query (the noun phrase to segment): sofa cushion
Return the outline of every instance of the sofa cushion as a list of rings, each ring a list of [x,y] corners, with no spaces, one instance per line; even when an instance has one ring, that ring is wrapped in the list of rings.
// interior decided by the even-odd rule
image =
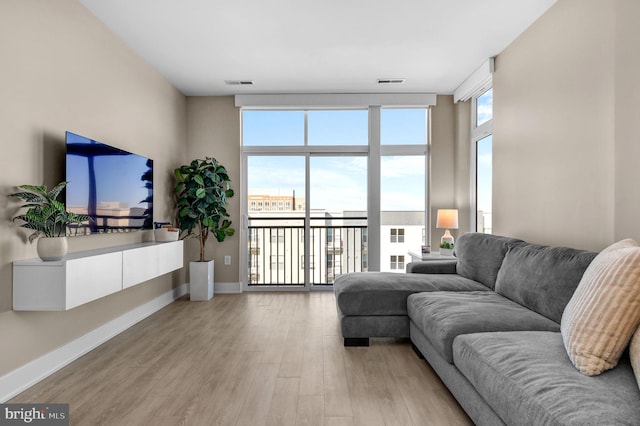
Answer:
[[[585,375],[596,375],[615,366],[640,322],[640,248],[634,240],[624,240],[610,246],[597,255],[585,272],[583,277],[562,316],[561,329],[564,343],[571,362]]]
[[[453,364],[452,345],[455,337],[462,334],[492,331],[532,330],[559,331],[559,324],[516,303],[502,296],[490,291],[478,292],[437,292],[412,294],[407,301],[409,317],[425,336],[444,359]]]
[[[441,274],[456,274],[456,269],[457,259],[438,260],[418,261],[409,263],[406,268],[406,273]]]
[[[334,291],[338,308],[344,315],[407,315],[407,297],[412,293],[444,290],[449,291],[461,291],[488,290],[484,285],[455,274],[402,274],[387,272],[358,272],[338,276],[334,283]]]
[[[521,240],[480,233],[466,233],[459,237],[455,244],[455,254],[458,258],[457,269],[457,273],[462,276],[481,283],[493,290],[495,286],[496,278],[508,248],[512,245],[526,244]]]
[[[478,391],[507,425],[640,425],[640,391],[635,382],[628,359],[621,360],[619,367],[596,377],[588,377],[579,373],[568,360],[560,333],[532,331],[524,332],[483,333],[462,335],[456,338],[453,345],[454,362],[460,371]]]
[[[564,310],[580,281],[586,269],[598,253],[559,247],[552,247],[531,245],[509,247],[496,279],[495,291],[500,294],[559,323]]]
[[[629,348],[629,352],[631,364],[633,370],[639,387],[640,387],[640,327],[635,333],[631,341]]]

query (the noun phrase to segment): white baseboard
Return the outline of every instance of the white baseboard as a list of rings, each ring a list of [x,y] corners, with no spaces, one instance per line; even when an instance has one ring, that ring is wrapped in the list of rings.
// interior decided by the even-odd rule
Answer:
[[[216,282],[214,284],[214,293],[223,294],[233,294],[242,293],[242,287],[241,283],[237,282],[220,283]]]
[[[148,302],[93,330],[79,338],[24,365],[0,377],[0,403],[3,403],[47,377],[88,352],[169,304],[178,298],[187,293],[187,283],[163,294]]]

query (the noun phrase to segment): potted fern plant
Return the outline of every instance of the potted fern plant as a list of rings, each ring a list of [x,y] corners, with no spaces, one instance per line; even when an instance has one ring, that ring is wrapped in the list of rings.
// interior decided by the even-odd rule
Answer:
[[[22,222],[19,226],[33,231],[28,238],[31,243],[38,238],[37,251],[40,258],[45,261],[61,260],[67,254],[67,242],[66,238],[67,230],[70,225],[82,225],[90,220],[89,215],[77,214],[66,211],[65,204],[57,199],[68,182],[64,181],[58,184],[50,190],[44,185],[22,185],[18,187],[20,191],[10,194],[9,197],[21,199],[24,203],[20,208],[27,208],[27,211],[14,217],[13,220]]]
[[[233,197],[234,192],[230,187],[231,180],[225,167],[212,157],[207,157],[203,159],[195,159],[189,164],[176,168],[174,174],[178,181],[174,189],[177,199],[177,220],[181,233],[181,238],[193,237],[199,240],[200,250],[199,261],[190,263],[190,300],[210,300],[213,296],[213,260],[205,260],[205,247],[210,235],[214,236],[218,242],[223,242],[227,236],[232,236],[235,232],[231,225],[226,208],[229,198]]]

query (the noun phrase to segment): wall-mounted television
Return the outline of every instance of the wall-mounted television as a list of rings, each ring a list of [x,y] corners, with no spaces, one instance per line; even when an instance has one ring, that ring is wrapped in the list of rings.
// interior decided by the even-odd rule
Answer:
[[[152,229],[153,221],[153,160],[97,141],[71,132],[66,132],[66,206],[68,211],[89,215],[93,219],[75,232],[80,234],[122,232],[146,229]]]

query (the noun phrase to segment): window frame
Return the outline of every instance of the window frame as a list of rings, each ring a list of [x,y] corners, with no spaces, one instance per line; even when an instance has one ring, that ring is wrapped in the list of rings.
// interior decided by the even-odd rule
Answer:
[[[312,156],[367,156],[367,185],[368,199],[367,206],[368,226],[364,240],[369,245],[366,262],[369,270],[381,270],[381,205],[381,159],[387,156],[424,156],[425,193],[424,200],[425,229],[430,229],[430,184],[431,114],[431,104],[421,105],[409,105],[404,106],[394,105],[351,107],[310,107],[290,108],[242,107],[240,113],[241,140],[242,138],[242,114],[244,110],[292,110],[305,112],[305,137],[303,145],[285,145],[281,146],[255,145],[246,146],[241,144],[242,167],[241,188],[243,195],[241,202],[244,222],[250,212],[247,208],[246,194],[248,193],[246,173],[248,166],[248,159],[252,156],[299,156],[305,158],[307,173],[306,179],[307,183],[306,194],[309,193],[309,161]],[[312,145],[308,144],[307,125],[307,112],[317,110],[354,110],[368,110],[369,133],[367,145]],[[425,144],[381,144],[381,109],[420,109],[424,111],[426,131]],[[243,290],[272,290],[268,286],[257,288],[249,288],[245,273],[241,272]],[[305,289],[312,289],[308,269],[305,273]],[[242,247],[246,246],[244,226],[241,231]],[[310,211],[308,194],[305,199],[306,206],[305,211]],[[305,234],[310,231],[308,219],[303,230]],[[274,286],[273,290],[286,290],[282,287]],[[325,289],[331,286],[321,286]],[[305,247],[305,252],[310,248]]]
[[[490,81],[479,88],[471,98],[471,114],[470,149],[471,153],[470,158],[470,207],[471,205],[469,229],[478,233],[477,226],[477,142],[493,134],[492,130],[493,114],[491,118],[477,127],[477,100],[488,91],[493,89],[492,81]],[[492,111],[493,109],[493,101],[492,103]]]

